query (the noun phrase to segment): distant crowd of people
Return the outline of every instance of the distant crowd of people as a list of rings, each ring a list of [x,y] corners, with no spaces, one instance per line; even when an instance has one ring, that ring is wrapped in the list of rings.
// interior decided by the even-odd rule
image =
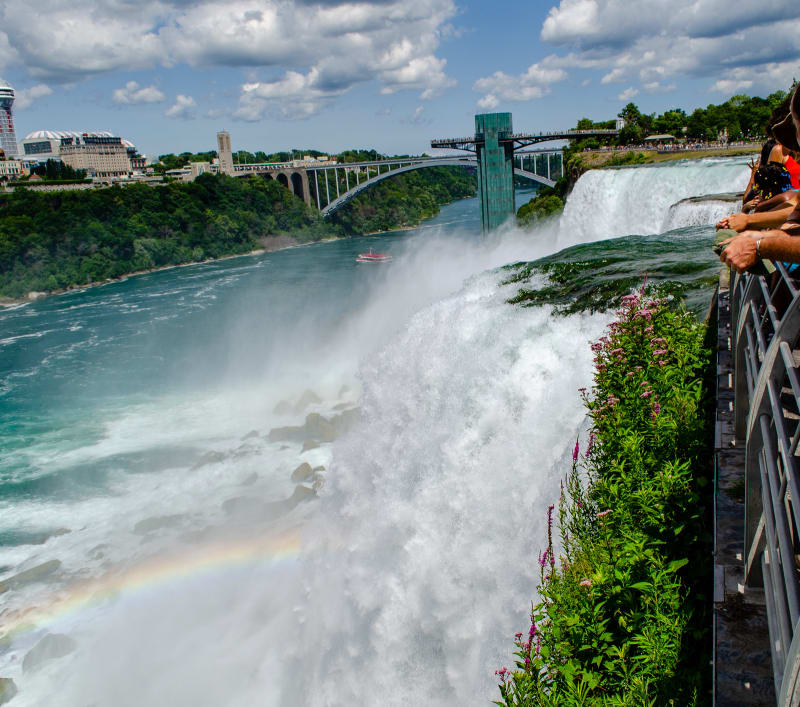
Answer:
[[[800,264],[800,156],[800,83],[781,105],[774,111],[767,127],[768,140],[764,145],[758,159],[751,162],[751,176],[744,195],[741,212],[722,219],[717,225],[718,232],[717,247],[721,260],[739,272],[750,271],[760,272],[764,261],[784,261],[788,264]]]

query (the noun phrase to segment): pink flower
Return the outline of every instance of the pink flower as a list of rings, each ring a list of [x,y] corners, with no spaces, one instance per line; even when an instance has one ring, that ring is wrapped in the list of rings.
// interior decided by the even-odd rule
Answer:
[[[576,462],[578,458],[579,454],[579,442],[577,439],[576,442],[573,452],[573,462]]]
[[[614,509],[607,509],[607,510],[600,512],[596,513],[597,518],[601,518],[612,513]]]
[[[640,398],[648,398],[652,393],[652,392],[648,390],[646,391],[640,395]]]
[[[631,377],[635,375],[633,371],[630,371],[626,373],[626,377]]]
[[[666,351],[668,350],[663,349],[659,349],[654,351],[653,350],[653,355],[656,356],[663,355],[669,352]]]
[[[595,433],[590,433],[589,439],[586,450],[585,455],[586,458],[589,458],[593,448],[595,440]]]
[[[579,586],[586,587],[588,588],[592,586],[591,580],[587,579],[583,579],[579,584]]]

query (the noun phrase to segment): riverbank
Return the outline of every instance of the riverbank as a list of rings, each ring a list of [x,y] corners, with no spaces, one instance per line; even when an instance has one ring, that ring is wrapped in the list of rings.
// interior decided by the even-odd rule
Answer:
[[[754,146],[742,146],[704,150],[689,151],[659,152],[655,150],[605,151],[580,152],[574,155],[573,160],[581,162],[587,170],[607,166],[615,166],[614,162],[618,163],[627,155],[634,155],[627,160],[632,164],[653,164],[685,160],[694,160],[712,157],[732,157],[756,154],[760,149],[760,145]]]

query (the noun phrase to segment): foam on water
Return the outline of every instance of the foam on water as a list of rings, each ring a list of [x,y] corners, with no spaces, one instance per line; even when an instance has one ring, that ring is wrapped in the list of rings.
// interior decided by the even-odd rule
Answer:
[[[179,388],[145,396],[129,390],[94,411],[77,411],[68,435],[49,428],[18,453],[33,491],[0,501],[1,526],[32,534],[67,529],[40,544],[2,547],[0,578],[56,558],[62,567],[41,583],[8,591],[3,598],[11,621],[70,592],[77,581],[136,574],[136,568],[220,541],[300,532],[303,553],[278,565],[257,558],[237,567],[221,564],[135,592],[126,591],[18,634],[0,657],[0,675],[16,679],[19,705],[230,705],[234,707],[355,704],[436,705],[472,704],[496,698],[493,670],[511,662],[512,636],[522,630],[538,577],[536,554],[545,536],[545,509],[558,498],[558,481],[570,466],[569,451],[586,424],[577,388],[591,381],[590,341],[601,335],[606,315],[551,317],[550,307],[521,309],[506,304],[514,289],[499,284],[505,275],[491,268],[538,257],[575,243],[597,240],[625,226],[620,204],[605,215],[600,194],[639,188],[641,168],[582,176],[561,220],[532,233],[507,229],[484,241],[430,230],[396,249],[392,265],[369,272],[358,306],[325,322],[314,311],[298,312],[284,330],[263,332],[253,312],[224,310],[232,348],[221,387]],[[160,280],[151,274],[129,304],[114,293],[93,305],[97,312],[127,304],[147,309],[150,317],[183,317],[199,308],[220,308],[231,285],[246,289],[247,275],[271,267],[270,261],[244,261],[190,269],[159,298],[143,286]],[[742,165],[720,162],[693,167],[659,167],[645,181],[666,191],[647,207],[649,217],[665,223],[670,205],[687,195],[736,189]],[[222,504],[242,496],[268,503],[289,497],[294,487],[290,471],[301,461],[326,466],[323,496],[275,520],[229,513]],[[300,455],[299,443],[269,442],[264,433],[273,426],[300,424],[308,411],[329,415],[358,403],[360,420],[340,439]],[[67,633],[78,641],[77,651],[34,672],[22,673],[21,658],[46,630]],[[66,298],[59,325],[86,327],[76,333],[95,347],[108,344],[109,336],[81,303]],[[280,399],[294,400],[309,386],[323,401],[285,416],[273,410]],[[64,366],[84,350],[69,342],[54,347]],[[169,518],[156,532],[136,533],[138,522]],[[154,336],[144,321],[133,326],[134,336]],[[54,366],[39,363],[29,368],[53,376]],[[36,329],[36,308],[26,326],[23,335]],[[307,256],[329,257],[323,244]],[[687,173],[694,186],[678,186]],[[86,427],[80,441],[68,437]],[[576,210],[574,199],[589,199]]]

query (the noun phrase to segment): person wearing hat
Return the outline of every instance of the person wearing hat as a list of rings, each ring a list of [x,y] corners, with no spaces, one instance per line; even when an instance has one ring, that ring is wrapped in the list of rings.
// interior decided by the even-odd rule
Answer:
[[[800,264],[800,222],[800,207],[795,206],[787,216],[785,221],[779,228],[771,230],[749,230],[746,226],[739,235],[720,243],[724,248],[719,257],[721,261],[739,272],[749,271],[762,260],[777,260]],[[773,135],[785,147],[795,153],[800,153],[800,84],[794,90],[790,104],[790,115],[773,127]],[[782,211],[769,212],[765,215],[782,213]],[[760,214],[749,214],[751,218]]]

